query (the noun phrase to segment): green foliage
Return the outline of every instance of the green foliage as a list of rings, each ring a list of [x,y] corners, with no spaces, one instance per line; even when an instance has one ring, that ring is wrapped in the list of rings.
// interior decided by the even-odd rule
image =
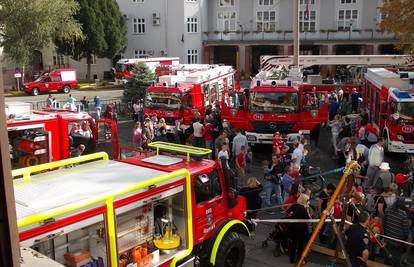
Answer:
[[[88,65],[88,72],[87,76],[90,80],[90,66],[92,62],[92,55],[111,59],[120,53],[125,47],[127,41],[126,37],[127,29],[125,18],[120,11],[116,0],[75,0],[79,3],[80,8],[75,17],[82,26],[82,31],[86,38],[84,39],[73,38],[72,40],[57,40],[56,43],[59,52],[70,56],[77,60],[86,58]]]
[[[24,67],[28,65],[31,59],[34,50],[42,49],[50,43],[52,39],[61,40],[66,40],[76,38],[81,40],[83,36],[79,25],[73,16],[79,9],[78,4],[73,0],[0,0],[0,44],[4,49],[6,57],[19,64]]]
[[[150,71],[147,65],[141,62],[140,62],[134,66],[133,75],[125,85],[123,96],[123,101],[128,103],[136,99],[143,99],[145,95],[145,91],[147,87],[151,85],[152,82],[156,80],[156,75]]]

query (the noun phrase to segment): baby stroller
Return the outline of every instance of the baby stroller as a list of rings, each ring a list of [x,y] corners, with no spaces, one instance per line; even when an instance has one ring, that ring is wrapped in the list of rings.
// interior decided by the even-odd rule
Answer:
[[[273,252],[274,257],[279,257],[283,254],[288,254],[289,241],[289,237],[288,224],[284,223],[276,223],[273,230],[269,235],[267,239],[262,242],[262,246],[263,248],[268,247],[268,242],[271,241],[275,242],[275,248]]]

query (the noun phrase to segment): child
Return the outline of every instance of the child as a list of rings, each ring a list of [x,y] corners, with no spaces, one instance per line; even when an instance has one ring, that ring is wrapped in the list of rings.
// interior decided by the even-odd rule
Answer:
[[[245,183],[244,179],[245,177],[246,161],[246,157],[247,151],[245,146],[241,146],[239,154],[236,157],[235,161],[236,169],[239,181],[239,185],[244,187]]]
[[[369,226],[374,234],[381,234],[382,232],[382,226],[381,219],[378,213],[373,213],[369,221]],[[379,251],[378,250],[378,246],[375,240],[375,236],[370,233],[369,236],[369,244],[368,244],[370,255],[369,259],[371,260],[375,260],[375,255],[377,255]]]

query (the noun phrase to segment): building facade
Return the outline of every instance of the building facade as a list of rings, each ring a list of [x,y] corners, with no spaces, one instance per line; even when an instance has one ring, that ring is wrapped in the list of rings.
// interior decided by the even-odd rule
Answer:
[[[248,77],[258,71],[260,55],[293,55],[293,30],[294,6],[292,0],[118,0],[118,3],[128,22],[128,45],[123,57],[127,58],[153,56],[179,56],[182,63],[219,63],[230,64],[238,68],[244,77]],[[382,17],[380,9],[383,0],[300,0],[300,54],[312,55],[375,54],[397,54],[402,52],[394,49],[395,39],[393,34],[381,31],[379,27]]]

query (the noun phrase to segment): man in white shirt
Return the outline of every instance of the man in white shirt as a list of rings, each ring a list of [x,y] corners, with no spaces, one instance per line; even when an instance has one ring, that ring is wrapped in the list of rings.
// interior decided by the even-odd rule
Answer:
[[[219,161],[220,165],[223,167],[221,164],[222,164],[222,159],[224,159],[228,169],[230,169],[228,162],[229,158],[228,149],[228,143],[224,142],[223,141],[220,152],[218,153],[218,157],[217,157]]]
[[[367,171],[367,178],[366,182],[365,187],[368,188],[373,186],[374,179],[377,175],[378,170],[379,172],[379,167],[383,161],[384,159],[384,139],[381,137],[379,137],[377,143],[371,146],[370,150],[369,148],[368,159],[369,165]]]
[[[242,146],[244,146],[247,150],[248,144],[248,142],[246,136],[241,133],[240,129],[234,129],[235,136],[233,139],[232,154],[233,152],[232,156],[235,157],[239,154]]]
[[[294,150],[292,154],[292,158],[291,158],[294,163],[300,166],[302,161],[303,155],[303,150],[299,147],[299,143],[294,143]]]
[[[198,117],[195,122],[192,124],[193,128],[193,133],[194,137],[193,142],[193,146],[200,147],[206,147],[204,146],[203,133],[202,135],[204,127],[203,124],[200,123],[200,119]]]
[[[134,122],[140,121],[140,114],[142,110],[140,104],[139,105],[139,100],[138,100],[133,104],[134,116]]]

